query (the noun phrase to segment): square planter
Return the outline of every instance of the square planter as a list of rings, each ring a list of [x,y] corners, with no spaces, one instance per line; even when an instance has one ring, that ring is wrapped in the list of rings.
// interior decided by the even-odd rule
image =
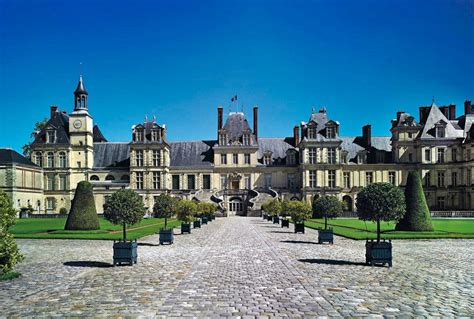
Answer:
[[[267,215],[267,221],[272,221],[272,216],[271,215]]]
[[[191,232],[191,224],[189,223],[182,223],[181,226],[181,234],[187,233],[190,234]]]
[[[304,235],[305,231],[305,227],[304,223],[295,223],[294,226],[294,232],[297,233],[303,233]]]
[[[281,222],[281,227],[284,228],[284,227],[289,228],[289,220],[287,219],[282,219]]]
[[[279,224],[279,217],[277,216],[273,216],[273,224]]]
[[[333,230],[331,229],[325,229],[327,230],[322,229],[318,229],[318,244],[327,243],[333,244]]]
[[[213,213],[213,215],[211,215],[211,219],[214,220],[216,219],[216,217]]]
[[[201,228],[201,221],[199,218],[193,222],[193,228]]]
[[[372,265],[379,264],[383,265],[387,263],[390,268],[392,265],[392,245],[390,240],[388,241],[382,240],[384,241],[378,242],[372,240],[366,242],[366,263]]]
[[[118,264],[126,263],[132,265],[137,263],[137,240],[131,241],[114,241],[113,246],[113,264],[114,266]]]
[[[213,218],[212,220],[212,216],[207,216],[207,218],[208,222],[212,222]]]
[[[204,216],[201,218],[202,222],[203,225],[208,223],[208,219],[207,216]]]
[[[263,213],[262,216],[263,220],[266,220],[267,216],[267,214]]]
[[[174,238],[174,236],[173,229],[161,229],[159,232],[159,241],[162,246],[164,243],[173,244]]]

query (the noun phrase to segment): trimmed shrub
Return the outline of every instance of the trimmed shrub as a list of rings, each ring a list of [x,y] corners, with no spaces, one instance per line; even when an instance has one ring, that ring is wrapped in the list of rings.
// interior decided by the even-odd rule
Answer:
[[[9,227],[15,224],[16,220],[16,211],[14,210],[12,202],[10,198],[4,191],[0,190],[0,275],[10,272],[17,263],[21,262],[24,258],[20,252],[16,243],[12,235],[8,231]]]
[[[281,204],[279,200],[277,199],[273,199],[268,201],[267,200],[265,207],[265,211],[271,215],[272,216],[278,216],[281,210]]]
[[[419,172],[413,171],[408,173],[407,183],[405,189],[406,211],[405,216],[396,224],[396,230],[407,231],[433,231],[430,213],[423,190],[421,178]]]
[[[167,222],[168,218],[171,218],[174,214],[174,206],[176,202],[176,199],[167,194],[160,194],[160,195],[156,197],[155,202],[153,209],[154,215],[156,218],[164,218],[165,222],[164,229],[167,229]]]
[[[68,214],[68,210],[64,207],[63,207],[59,210],[59,214],[63,215],[67,215]]]
[[[178,201],[175,207],[177,218],[179,220],[185,223],[188,223],[194,221],[195,215],[197,211],[197,205],[195,201],[183,199],[179,201]]]
[[[99,217],[98,216],[96,210],[93,192],[93,188],[92,184],[86,181],[78,182],[76,189],[70,212],[66,221],[65,230],[96,230],[100,229]]]
[[[324,218],[325,222],[325,229],[327,229],[327,218],[336,218],[341,214],[343,210],[343,206],[341,201],[335,196],[324,195],[314,199],[313,204],[313,218]]]
[[[291,201],[287,204],[287,208],[294,223],[303,223],[307,218],[308,220],[311,216],[311,207],[307,202],[303,201]]]

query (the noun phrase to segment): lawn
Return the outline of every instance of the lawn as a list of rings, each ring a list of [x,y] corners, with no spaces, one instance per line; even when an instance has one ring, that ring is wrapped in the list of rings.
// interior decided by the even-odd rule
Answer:
[[[382,238],[399,239],[403,239],[456,238],[474,238],[474,219],[440,219],[432,219],[434,230],[433,232],[417,232],[395,231],[395,223],[391,222],[381,222]],[[333,228],[334,233],[341,236],[353,239],[371,239],[376,238],[376,223],[372,222],[365,222],[361,220],[353,218],[341,218],[339,219],[332,219],[328,221],[328,226]],[[305,222],[305,226],[316,229],[324,226],[324,219],[312,219]]]
[[[12,234],[17,238],[32,238],[55,239],[93,239],[110,240],[122,238],[122,225],[115,225],[100,217],[101,230],[83,231],[68,231],[64,230],[66,218],[30,218],[28,219],[18,219],[16,224],[9,229]],[[139,224],[127,227],[127,239],[136,239],[145,236],[154,234],[164,227],[164,218],[150,218],[142,220]],[[180,224],[177,220],[172,219],[168,221],[168,227],[174,227]]]

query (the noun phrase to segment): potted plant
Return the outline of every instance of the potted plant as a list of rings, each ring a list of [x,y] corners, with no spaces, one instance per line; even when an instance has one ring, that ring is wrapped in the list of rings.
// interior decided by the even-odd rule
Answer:
[[[195,217],[196,217],[194,221],[193,222],[193,228],[201,228],[201,221],[202,217],[205,213],[206,207],[206,203],[202,202],[198,202],[197,205]]]
[[[123,226],[123,239],[118,241],[114,241],[113,248],[114,248],[113,263],[114,265],[126,262],[130,265],[137,262],[137,241],[127,241],[126,232],[127,225],[132,225],[141,221],[145,214],[145,208],[141,197],[132,189],[121,189],[106,199],[104,206],[104,218],[114,224],[121,225]]]
[[[377,241],[366,241],[366,263],[373,265],[376,264],[388,264],[390,268],[392,265],[392,246],[391,241],[380,241],[380,221],[399,221],[403,217],[406,208],[404,195],[400,188],[395,186],[390,183],[375,183],[367,186],[358,193],[356,205],[358,215],[360,219],[373,221],[377,223]]]
[[[266,207],[266,211],[269,213],[270,217],[274,224],[279,224],[279,214],[281,210],[281,204],[279,200],[277,199],[273,199],[269,201],[268,200]]]
[[[215,220],[215,213],[217,206],[212,203],[204,203],[203,208],[204,214],[208,219],[208,221]]]
[[[263,203],[261,206],[262,218],[263,220],[267,220],[267,214],[266,210],[267,202]]]
[[[191,234],[191,222],[193,222],[195,217],[197,206],[195,202],[190,200],[182,199],[176,203],[176,209],[177,219],[181,221],[181,232],[182,234],[187,233]]]
[[[307,202],[303,201],[290,201],[287,206],[287,208],[294,223],[295,227],[295,233],[304,233],[305,231],[304,221],[310,218],[311,214],[311,206]]]
[[[155,198],[155,203],[153,209],[154,217],[159,218],[164,218],[164,227],[160,229],[159,234],[159,241],[161,245],[165,243],[173,244],[174,240],[174,235],[173,228],[167,228],[167,222],[168,218],[171,218],[174,214],[174,205],[176,201],[174,198],[167,194],[161,194]]]
[[[280,215],[281,219],[281,227],[284,228],[284,227],[289,228],[289,220],[287,217],[289,216],[288,211],[288,206],[289,202],[288,199],[284,199],[281,203]]]
[[[335,218],[341,214],[343,210],[343,206],[341,201],[335,196],[324,195],[314,199],[313,204],[313,218],[324,218],[324,229],[318,228],[318,243],[321,244],[326,242],[333,244],[333,232],[332,228],[328,229],[327,224],[328,218]]]

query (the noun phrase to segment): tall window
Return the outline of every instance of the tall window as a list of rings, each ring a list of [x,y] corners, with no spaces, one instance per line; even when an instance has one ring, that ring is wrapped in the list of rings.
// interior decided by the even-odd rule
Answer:
[[[452,150],[452,160],[453,162],[457,162],[457,151],[454,147]]]
[[[220,134],[219,137],[219,145],[225,145],[228,143],[226,143],[227,141],[226,134]]]
[[[48,130],[46,133],[46,142],[49,143],[54,143],[55,141],[55,131],[53,130]]]
[[[451,175],[452,179],[451,177],[452,181],[452,186],[457,186],[457,172],[452,172],[452,177]]]
[[[308,139],[316,139],[316,128],[314,127],[308,127],[307,133],[308,135]]]
[[[328,163],[331,164],[335,164],[336,162],[336,149],[334,148],[328,148]]]
[[[244,154],[244,163],[246,164],[250,164],[250,154]]]
[[[413,155],[414,154],[410,153],[408,155],[408,160],[409,162],[413,162]]]
[[[59,167],[61,168],[65,168],[67,166],[66,159],[66,153],[64,152],[60,152],[59,155]]]
[[[336,131],[334,126],[330,126],[328,127],[327,128],[327,132],[326,136],[328,139],[332,139],[336,137]]]
[[[438,148],[437,151],[437,162],[440,163],[444,163],[445,161],[445,149],[443,148]]]
[[[431,151],[428,147],[426,150],[425,148],[425,161],[427,162],[431,162]]]
[[[137,150],[136,153],[136,166],[140,167],[143,166],[143,150]]]
[[[328,187],[333,188],[337,187],[336,186],[336,171],[334,170],[329,170],[328,173]]]
[[[53,168],[54,166],[54,153],[52,152],[48,152],[47,157],[47,163],[49,168]]]
[[[287,165],[294,165],[296,164],[295,153],[293,152],[289,152],[288,154],[287,152],[287,158],[286,156],[287,163],[286,161]]]
[[[308,150],[309,160],[309,164],[316,164],[317,160],[317,149],[315,148],[309,148]]]
[[[350,172],[343,172],[343,178],[344,188],[349,189],[351,187]]]
[[[440,138],[444,138],[445,136],[445,128],[446,127],[438,125],[440,126],[436,126],[436,137]]]
[[[134,139],[138,142],[143,142],[144,140],[144,131],[141,129],[140,129],[136,131],[135,136],[136,138]]]
[[[430,172],[427,172],[425,175],[424,179],[425,183],[425,187],[429,187],[431,183],[430,178],[431,180],[431,176]]]
[[[60,175],[59,178],[59,190],[66,190],[66,181],[67,183],[66,175]]]
[[[437,208],[441,210],[445,209],[445,197],[441,196],[440,196],[438,197],[437,198]]]
[[[317,171],[315,170],[310,170],[309,173],[309,187],[312,188],[316,188],[317,186]]]
[[[136,172],[136,188],[139,189],[143,189],[144,187],[143,172]]]
[[[244,134],[243,137],[243,145],[250,145],[250,135],[248,134]]]
[[[264,164],[267,165],[271,165],[272,161],[271,156],[271,154],[265,154],[264,157]]]
[[[211,187],[211,180],[210,175],[206,175],[208,174],[204,175],[203,176],[203,189],[210,189]]]
[[[388,175],[389,183],[393,184],[391,185],[396,185],[396,172],[392,171],[389,171]]]
[[[227,176],[225,175],[221,175],[220,178],[220,185],[221,189],[226,189],[227,187]]]
[[[161,187],[161,173],[159,172],[153,172],[153,188],[156,189],[160,189]]]
[[[444,187],[445,185],[445,173],[443,172],[438,172],[438,187]]]
[[[180,188],[180,176],[178,175],[172,175],[172,189],[177,190],[181,189]]]
[[[46,189],[49,190],[54,190],[54,175],[47,175],[46,178]]]
[[[54,210],[55,208],[55,202],[54,198],[47,198],[46,201],[46,206],[47,210]]]
[[[366,185],[369,185],[373,183],[373,172],[366,172]]]
[[[188,175],[187,176],[188,189],[192,189],[191,190],[195,189],[195,175],[190,175],[192,174]]]
[[[36,152],[35,155],[35,161],[36,165],[40,166],[41,168],[43,165],[43,160],[42,153],[40,152]]]
[[[245,189],[251,189],[251,176],[249,175],[244,175],[244,183]]]
[[[153,150],[153,166],[159,166],[161,165],[161,161],[160,150]]]
[[[227,154],[221,154],[220,158],[222,159],[220,161],[222,165],[226,165],[227,163]]]
[[[160,139],[159,134],[159,130],[157,129],[152,129],[151,131],[151,135],[152,141],[159,141]]]
[[[236,165],[238,164],[238,154],[233,154],[233,164]]]

